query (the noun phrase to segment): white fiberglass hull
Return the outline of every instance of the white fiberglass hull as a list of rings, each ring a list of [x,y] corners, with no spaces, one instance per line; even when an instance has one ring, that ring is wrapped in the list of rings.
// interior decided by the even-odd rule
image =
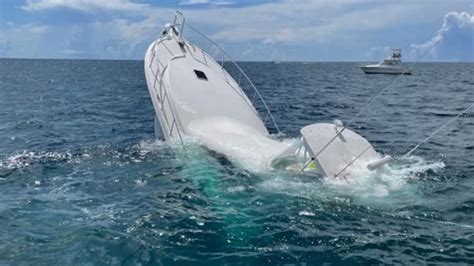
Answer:
[[[370,66],[366,66],[358,67],[366,74],[401,74],[410,75],[411,73],[411,69],[404,67],[385,66],[377,65],[368,65]]]
[[[210,56],[198,47],[183,39],[169,28],[169,32],[150,45],[145,56],[145,74],[150,95],[154,106],[156,117],[160,125],[162,137],[168,142],[186,137],[196,139],[208,148],[225,155],[229,158],[243,159],[254,156],[265,159],[266,165],[270,165],[270,161],[288,146],[276,140],[271,139],[263,121],[249,99],[237,83],[225,69]]]
[[[145,72],[150,95],[153,102],[157,117],[160,123],[164,139],[168,140],[178,135],[178,133],[192,136],[189,125],[196,120],[217,116],[232,119],[245,125],[264,135],[268,134],[266,127],[248,98],[231,76],[212,58],[199,48],[184,40],[180,40],[176,35],[167,35],[150,45],[145,56]],[[205,76],[199,77],[197,71]]]
[[[162,137],[169,143],[178,138],[184,145],[183,139],[187,136],[197,140],[207,148],[222,154],[232,161],[240,163],[248,170],[258,172],[270,170],[273,165],[293,164],[284,168],[290,170],[319,172],[327,176],[339,176],[345,169],[344,165],[349,166],[357,153],[361,160],[376,157],[375,152],[364,138],[349,130],[342,132],[340,124],[313,124],[302,129],[302,138],[291,145],[271,138],[265,124],[249,99],[240,86],[240,77],[244,76],[254,89],[252,93],[260,99],[267,111],[266,120],[269,116],[278,130],[277,125],[258,91],[239,66],[232,61],[240,72],[239,82],[235,81],[225,69],[203,50],[184,39],[178,31],[176,23],[167,25],[159,39],[151,44],[145,55],[145,72],[147,83]],[[363,146],[367,146],[364,151],[366,154],[359,153]]]

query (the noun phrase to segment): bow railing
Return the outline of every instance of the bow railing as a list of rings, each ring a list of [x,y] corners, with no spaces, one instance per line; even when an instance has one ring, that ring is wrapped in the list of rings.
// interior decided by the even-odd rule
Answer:
[[[216,62],[220,63],[225,75],[227,83],[231,86],[237,85],[245,92],[247,92],[247,97],[250,101],[250,104],[257,114],[261,117],[263,122],[266,126],[274,129],[280,135],[280,129],[269,107],[258,89],[241,67],[222,47],[203,33],[187,23],[185,23],[185,18],[181,12],[177,11],[176,12],[173,22],[174,29],[179,30],[178,34],[180,38],[184,38],[183,32],[186,28],[188,36],[193,37],[193,42],[197,44],[201,44],[200,48],[209,56],[213,58]],[[195,40],[195,38],[199,38],[201,40]],[[226,74],[228,73],[232,76],[230,77]],[[204,64],[207,62],[201,62]]]

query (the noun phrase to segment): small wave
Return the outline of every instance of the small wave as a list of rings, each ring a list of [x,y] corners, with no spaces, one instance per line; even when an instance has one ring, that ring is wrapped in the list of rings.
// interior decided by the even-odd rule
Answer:
[[[235,186],[227,188],[227,191],[230,193],[234,193],[241,192],[246,190],[246,187],[241,185],[237,186]]]
[[[133,147],[145,153],[155,152],[154,151],[160,150],[167,144],[163,141],[159,140],[142,140],[137,144]]]
[[[458,114],[443,113],[431,113],[435,116],[440,117],[453,117],[457,115]]]
[[[312,217],[315,216],[315,213],[310,211],[301,211],[297,214],[300,216],[308,216]]]
[[[474,82],[470,80],[462,80],[461,83],[470,85],[474,85]]]
[[[132,147],[132,150],[138,152],[136,160],[144,159],[147,155],[162,151],[166,147],[166,143],[164,141],[156,140],[142,140],[137,144]]]
[[[437,111],[429,111],[424,114],[428,115],[432,115],[438,117],[454,117],[458,115],[458,113],[439,112]],[[462,115],[465,116],[466,116],[466,114]]]
[[[71,162],[73,159],[73,155],[68,152],[37,152],[39,153],[33,152],[24,151],[18,154],[12,155],[8,157],[4,160],[0,162],[0,168],[7,169],[19,169],[24,168],[36,163],[55,162]]]

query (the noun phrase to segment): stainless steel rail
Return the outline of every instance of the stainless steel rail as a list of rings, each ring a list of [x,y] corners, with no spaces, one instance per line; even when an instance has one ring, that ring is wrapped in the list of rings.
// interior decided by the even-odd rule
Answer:
[[[254,93],[252,97],[253,98],[249,98],[250,102],[254,105],[261,104],[264,108],[265,112],[264,114],[266,118],[262,119],[265,125],[268,119],[270,119],[272,125],[276,130],[279,135],[281,133],[280,128],[276,122],[276,121],[266,102],[260,92],[254,84],[236,61],[219,45],[200,31],[190,25],[185,23],[185,19],[182,13],[177,10],[173,22],[173,26],[180,28],[179,34],[180,38],[184,38],[183,35],[183,31],[185,27],[198,35],[204,39],[209,44],[220,53],[215,56],[209,55],[207,52],[206,54],[214,58],[216,62],[221,62],[221,66],[224,70],[224,63],[229,62],[233,65],[238,72],[239,77],[238,80],[233,80],[241,87],[244,82],[247,82],[250,86]],[[226,82],[232,86],[228,81]],[[259,116],[257,111],[255,110]]]

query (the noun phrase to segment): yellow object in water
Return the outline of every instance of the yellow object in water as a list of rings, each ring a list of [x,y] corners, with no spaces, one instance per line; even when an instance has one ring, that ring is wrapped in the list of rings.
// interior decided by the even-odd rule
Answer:
[[[313,160],[307,167],[307,169],[315,170],[317,169],[317,165],[315,161]]]

